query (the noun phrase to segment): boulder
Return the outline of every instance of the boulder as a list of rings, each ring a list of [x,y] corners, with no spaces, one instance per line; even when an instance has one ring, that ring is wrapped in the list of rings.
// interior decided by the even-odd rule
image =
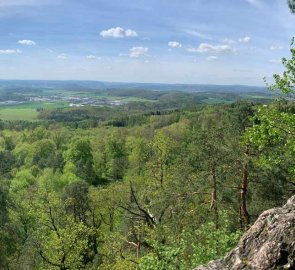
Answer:
[[[224,258],[211,262],[205,266],[199,266],[194,270],[251,270],[270,270],[274,269],[278,270],[283,269],[295,270],[295,195],[282,207],[273,209],[263,212],[255,223],[245,234],[238,243],[237,247],[227,254]]]

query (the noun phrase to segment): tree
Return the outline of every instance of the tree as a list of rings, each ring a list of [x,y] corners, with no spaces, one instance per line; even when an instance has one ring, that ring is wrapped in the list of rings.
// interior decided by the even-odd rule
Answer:
[[[127,169],[128,163],[128,155],[126,147],[126,142],[124,134],[118,131],[114,132],[113,132],[109,138],[106,143],[105,149],[106,167],[107,177],[111,179],[112,180],[119,180],[123,179],[124,176]]]
[[[0,152],[0,176],[1,178],[6,177],[11,177],[10,174],[12,169],[16,162],[15,158],[10,151],[3,151],[5,152]]]
[[[77,181],[66,186],[62,196],[63,203],[66,213],[72,217],[76,223],[81,223],[88,228],[94,232],[88,236],[87,249],[86,247],[83,256],[83,260],[85,264],[91,263],[98,254],[98,241],[97,232],[101,225],[101,217],[95,215],[94,207],[89,197],[89,185],[84,181]]]
[[[232,164],[235,166],[230,166],[233,170],[234,175],[239,175],[237,180],[238,184],[235,188],[239,189],[239,221],[241,229],[244,230],[248,229],[251,221],[250,218],[250,214],[248,210],[248,200],[249,186],[252,175],[251,159],[250,157],[252,153],[250,146],[250,144],[241,145],[241,138],[245,132],[247,128],[252,126],[250,119],[250,117],[253,117],[255,110],[254,105],[248,102],[238,102],[231,105],[231,109],[229,112],[229,117],[226,122],[231,122],[232,124],[230,140],[231,150],[232,148],[231,155],[233,160]],[[235,178],[232,174],[231,178]],[[231,183],[235,185],[237,183]]]
[[[295,171],[294,165],[295,163],[295,107],[293,101],[288,101],[293,99],[295,92],[295,56],[294,37],[291,43],[291,59],[282,58],[282,63],[285,67],[285,70],[282,75],[276,74],[273,76],[274,80],[274,84],[270,86],[270,90],[277,92],[279,96],[272,104],[260,106],[252,119],[253,123],[253,127],[247,129],[245,136],[244,141],[253,145],[259,153],[259,157],[258,161],[260,166],[267,169],[272,170],[279,168],[283,174],[285,179],[285,183],[289,184],[291,187],[287,188],[291,193],[294,192],[295,181],[294,183]]]
[[[159,132],[155,134],[154,138],[150,146],[151,153],[150,154],[150,169],[153,173],[153,177],[159,182],[161,187],[163,187],[163,185],[166,179],[166,174],[168,170],[169,166],[171,166],[173,159],[174,151],[172,150],[176,150],[175,145],[172,139],[167,135],[166,135],[164,131],[159,131]]]
[[[288,0],[288,4],[291,12],[294,13],[295,13],[295,1],[293,0]]]
[[[67,157],[68,161],[71,161],[75,166],[75,173],[77,176],[91,184],[95,182],[96,178],[96,177],[93,166],[93,158],[91,145],[89,139],[81,138],[77,138],[73,139],[69,147],[68,154],[67,152]]]
[[[6,183],[5,184],[3,180],[1,180],[0,191],[0,244],[1,242],[0,249],[0,269],[5,269],[6,263],[7,265],[8,258],[13,252],[14,245],[13,244],[12,238],[7,229],[7,225],[9,221],[8,212],[9,211],[8,206],[8,200],[9,202],[8,193],[8,187]]]
[[[5,148],[5,150],[10,151],[11,151],[15,148],[15,144],[12,138],[13,137],[4,137]]]
[[[33,143],[32,154],[32,163],[37,166],[41,169],[43,169],[47,167],[52,167],[54,166],[55,158],[55,151],[56,149],[54,144],[52,140],[48,139],[41,139]]]
[[[93,233],[91,229],[86,226],[83,222],[77,222],[70,216],[64,212],[62,202],[58,197],[56,192],[52,192],[45,187],[41,187],[33,203],[31,211],[32,218],[34,222],[31,233],[32,235],[36,252],[41,257],[42,261],[40,264],[41,269],[58,269],[62,270],[71,269],[81,269],[84,265],[84,256],[88,248],[88,240]]]
[[[225,138],[226,134],[222,119],[222,114],[220,111],[209,108],[201,114],[199,118],[199,123],[193,124],[191,128],[189,148],[191,158],[192,166],[199,171],[199,176],[204,184],[199,191],[203,190],[204,194],[209,194],[209,189],[211,194],[210,205],[210,209],[212,213],[216,229],[219,229],[219,197],[220,184],[222,168],[226,161],[226,157],[228,156],[229,150],[225,142]],[[210,183],[208,187],[208,182]]]
[[[128,159],[128,173],[131,175],[141,176],[145,174],[146,172],[146,165],[148,158],[148,150],[147,141],[142,138],[138,138],[134,136],[128,138],[127,144],[129,152]]]

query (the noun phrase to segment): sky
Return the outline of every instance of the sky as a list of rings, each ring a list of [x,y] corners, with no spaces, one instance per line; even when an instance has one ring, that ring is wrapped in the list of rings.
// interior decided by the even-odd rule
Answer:
[[[270,81],[272,74],[282,72],[283,68],[280,59],[289,55],[291,37],[295,35],[295,14],[291,14],[285,0],[78,0],[0,0],[0,79],[73,80],[89,80],[119,82],[139,82],[217,84],[233,84],[264,85],[263,77]]]

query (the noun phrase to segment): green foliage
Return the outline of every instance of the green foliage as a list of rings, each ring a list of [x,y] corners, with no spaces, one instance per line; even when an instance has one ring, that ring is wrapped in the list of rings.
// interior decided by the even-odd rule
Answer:
[[[286,69],[282,75],[275,74],[274,77],[275,83],[270,88],[271,90],[278,91],[281,96],[278,100],[268,106],[264,105],[259,107],[256,115],[252,119],[253,123],[253,127],[247,130],[244,139],[244,143],[249,143],[256,147],[260,153],[259,161],[261,165],[268,168],[272,168],[276,166],[284,167],[288,172],[287,181],[294,181],[295,172],[294,168],[295,156],[295,115],[294,104],[285,100],[294,95],[295,77],[295,58],[294,37],[291,43],[291,59],[283,58],[282,62]]]
[[[41,139],[33,143],[32,159],[32,163],[33,165],[37,165],[40,169],[43,169],[47,167],[52,167],[54,166],[55,156],[55,151],[56,149],[54,144],[52,140],[46,139]]]
[[[105,149],[106,157],[106,175],[109,179],[114,180],[118,180],[123,179],[124,176],[128,165],[128,161],[126,145],[125,136],[119,131],[115,131],[117,132],[112,133],[108,139],[106,143]]]
[[[12,169],[15,165],[16,161],[15,158],[10,151],[3,151],[5,152],[0,152],[0,177],[10,177],[10,173]]]
[[[156,134],[155,135],[153,140],[150,146],[150,158],[149,167],[153,177],[158,180],[161,185],[163,185],[165,181],[167,171],[172,164],[173,158],[176,154],[176,149],[174,144],[173,139],[166,135],[164,131],[161,131]]]
[[[240,231],[230,232],[228,216],[225,211],[221,216],[222,227],[216,231],[214,222],[208,222],[202,225],[194,231],[182,231],[175,239],[168,236],[168,240],[165,244],[155,241],[155,240],[150,243],[153,247],[153,251],[142,257],[140,261],[140,269],[145,270],[152,270],[157,269],[164,270],[169,269],[173,270],[176,269],[183,270],[190,269],[201,264],[205,264],[214,259],[221,257],[232,249],[237,243],[241,235]]]
[[[197,240],[193,245],[193,252],[192,261],[193,265],[198,266],[196,265],[206,264],[210,261],[219,257],[221,257],[232,249],[237,243],[241,235],[241,231],[235,231],[231,232],[229,226],[229,221],[225,213],[223,213],[222,220],[222,227],[216,230],[214,222],[209,222],[204,224],[198,229],[193,233],[196,235],[192,236]]]
[[[178,260],[178,256],[181,251],[181,247],[171,247],[163,245],[158,245],[160,246],[154,246],[154,254],[149,254],[144,256],[141,260],[139,269],[146,270],[166,270],[183,269],[181,268],[180,267],[180,263]]]
[[[275,82],[274,84],[270,86],[270,89],[274,91],[278,90],[280,95],[281,94],[288,94],[295,93],[294,87],[295,85],[295,46],[294,42],[295,40],[293,36],[291,43],[290,51],[291,53],[291,59],[283,58],[282,61],[283,66],[284,64],[285,70],[282,75],[277,74],[273,75]]]
[[[96,177],[93,166],[93,158],[91,145],[89,140],[87,139],[75,138],[77,139],[73,139],[69,147],[69,149],[67,153],[67,159],[72,162],[75,166],[75,170],[74,171],[77,176],[86,181],[90,183],[94,183],[96,179]]]
[[[178,110],[151,112],[131,118],[120,128],[112,126],[119,118],[109,115],[114,123],[81,129],[74,126],[44,122],[40,125],[29,125],[25,123],[3,124],[0,157],[1,164],[0,191],[0,269],[100,269],[104,270],[175,269],[185,270],[223,255],[234,246],[240,235],[240,196],[243,165],[247,165],[250,180],[246,200],[251,215],[255,216],[265,209],[278,204],[290,194],[290,178],[294,152],[294,140],[291,135],[294,112],[293,102],[289,101],[265,107],[243,102],[227,105],[214,105]],[[245,145],[239,143],[246,129],[253,132],[245,140],[251,154],[245,155]],[[216,191],[216,200],[212,200],[212,192]],[[103,112],[110,115],[110,108]],[[77,113],[70,117],[82,116]],[[213,187],[212,179],[217,180]]]

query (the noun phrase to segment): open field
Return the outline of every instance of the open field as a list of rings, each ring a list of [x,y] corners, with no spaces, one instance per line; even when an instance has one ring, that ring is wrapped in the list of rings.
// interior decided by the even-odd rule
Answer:
[[[4,105],[0,106],[0,119],[5,120],[11,121],[18,120],[37,121],[38,119],[38,113],[37,109],[39,108],[48,109],[60,108],[67,107],[69,103],[55,103],[35,102],[28,102],[30,103],[26,103],[14,105]]]
[[[0,108],[0,118],[3,120],[13,121],[14,120],[21,120],[36,121],[37,119],[38,112],[34,109],[30,108],[25,109],[23,108]]]

